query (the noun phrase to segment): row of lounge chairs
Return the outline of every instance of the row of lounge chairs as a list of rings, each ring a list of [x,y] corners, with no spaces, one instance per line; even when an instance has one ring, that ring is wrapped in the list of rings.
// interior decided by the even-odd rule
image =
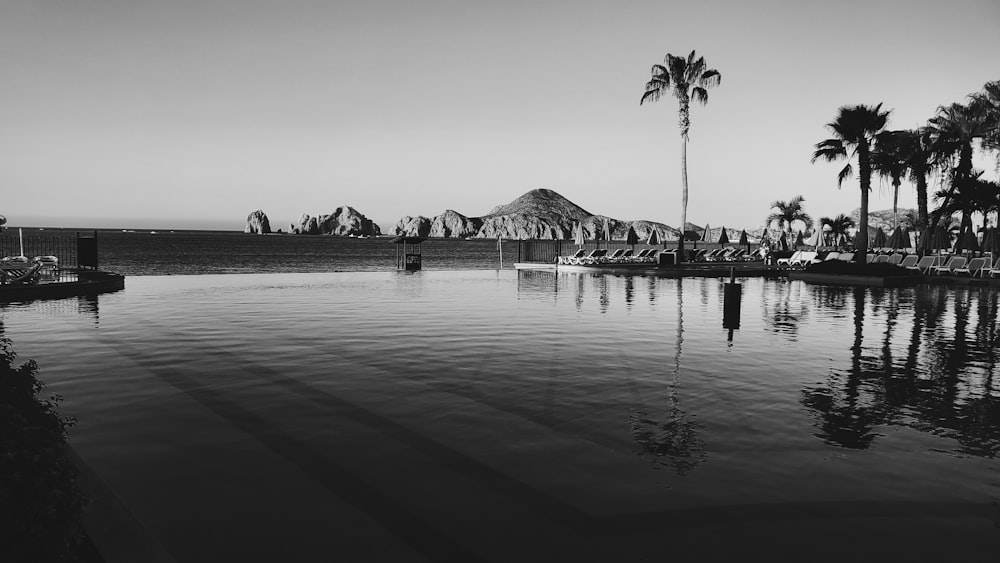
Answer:
[[[620,264],[649,263],[655,262],[659,248],[648,248],[635,253],[630,249],[618,249],[608,256],[608,249],[596,249],[587,254],[583,249],[579,250],[572,256],[561,257],[557,258],[557,264],[564,265]]]
[[[37,256],[31,259],[24,256],[8,256],[0,259],[0,285],[30,284],[38,281],[38,277],[43,274],[53,274],[58,271],[58,259],[54,256]]]
[[[913,254],[905,255],[896,253],[889,255],[868,254],[865,259],[869,263],[885,263],[926,275],[950,275],[974,277],[996,277],[1000,272],[1000,256],[995,260],[986,257],[968,258],[961,256],[928,255],[921,257]],[[831,252],[820,259],[816,252],[808,251],[795,252],[791,257],[777,260],[778,267],[803,267],[813,264],[832,260],[853,261],[856,253],[848,252]]]

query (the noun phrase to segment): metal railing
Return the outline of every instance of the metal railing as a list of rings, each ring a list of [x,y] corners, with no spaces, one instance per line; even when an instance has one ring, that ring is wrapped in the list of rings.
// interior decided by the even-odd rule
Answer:
[[[0,233],[0,257],[23,256],[30,258],[37,256],[56,256],[60,267],[83,267],[97,269],[98,265],[98,256],[96,232],[88,236],[60,234],[41,234],[35,233],[19,236],[17,232],[7,231]]]

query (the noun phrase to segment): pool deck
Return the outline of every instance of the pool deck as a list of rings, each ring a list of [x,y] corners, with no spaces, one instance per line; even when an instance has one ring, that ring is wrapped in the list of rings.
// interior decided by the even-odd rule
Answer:
[[[97,270],[75,269],[65,269],[52,276],[42,276],[37,283],[24,284],[0,285],[0,302],[70,297],[80,295],[89,295],[117,291],[123,289],[125,284],[125,277],[119,274]]]
[[[514,268],[520,270],[543,270],[579,273],[603,273],[619,275],[651,275],[659,277],[724,277],[729,276],[746,277],[786,278],[827,285],[874,287],[906,287],[923,284],[962,286],[982,286],[1000,288],[1000,278],[989,278],[949,275],[918,275],[890,277],[853,276],[811,273],[799,268],[780,267],[759,262],[722,262],[688,262],[677,265],[659,265],[655,263],[601,263],[574,265],[543,263],[515,263]]]

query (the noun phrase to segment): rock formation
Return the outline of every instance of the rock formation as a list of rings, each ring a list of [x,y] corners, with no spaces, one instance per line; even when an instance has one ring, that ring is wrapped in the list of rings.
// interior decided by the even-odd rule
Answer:
[[[335,209],[333,213],[314,217],[304,214],[297,225],[291,223],[289,231],[294,234],[327,234],[347,236],[380,236],[381,232],[379,226],[350,206],[343,206]]]
[[[267,215],[261,210],[259,209],[252,212],[248,215],[244,232],[251,234],[267,234],[272,233]]]
[[[490,213],[481,217],[467,217],[450,209],[432,219],[424,217],[404,217],[395,225],[394,234],[415,236],[532,239],[573,239],[576,224],[582,224],[586,239],[594,239],[603,236],[604,224],[606,219],[613,239],[624,239],[629,226],[633,227],[641,239],[645,240],[651,230],[657,230],[661,240],[671,240],[677,237],[676,230],[664,224],[647,221],[623,221],[590,213],[554,191],[546,189],[538,189],[530,191],[509,203],[495,207]]]

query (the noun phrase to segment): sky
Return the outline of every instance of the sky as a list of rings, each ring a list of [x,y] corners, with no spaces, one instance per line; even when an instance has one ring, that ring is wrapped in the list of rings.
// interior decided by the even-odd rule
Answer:
[[[0,211],[10,225],[143,228],[210,228],[242,230],[249,212],[264,209],[274,229],[348,204],[389,230],[404,215],[434,216],[448,209],[478,217],[534,188],[552,188],[590,212],[626,220],[649,219],[675,226],[680,222],[681,175],[677,104],[673,96],[639,106],[651,65],[694,49],[723,77],[706,106],[694,105],[688,152],[690,222],[750,229],[763,225],[772,201],[804,196],[806,211],[816,218],[850,212],[860,204],[856,179],[838,190],[835,176],[843,164],[810,163],[814,144],[830,136],[824,127],[843,105],[882,103],[892,111],[889,128],[912,128],[925,123],[939,105],[960,102],[1000,74],[1000,1],[988,0],[699,1],[206,0],[3,0],[0,4]],[[870,209],[892,208],[891,190],[876,183]],[[915,207],[913,186],[902,185],[900,207]],[[993,161],[984,163],[989,178],[997,178]]]

